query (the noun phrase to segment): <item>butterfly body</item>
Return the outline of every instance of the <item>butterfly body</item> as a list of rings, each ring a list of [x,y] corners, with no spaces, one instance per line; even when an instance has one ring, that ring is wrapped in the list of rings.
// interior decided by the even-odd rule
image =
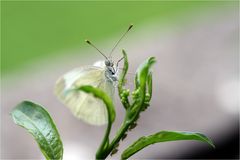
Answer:
[[[99,61],[94,63],[93,66],[87,66],[73,69],[67,73],[60,77],[56,84],[55,89],[55,93],[62,103],[67,106],[76,117],[90,124],[95,125],[102,125],[107,123],[107,113],[106,108],[101,100],[94,98],[91,94],[87,94],[81,91],[75,91],[74,89],[84,85],[90,85],[101,89],[106,92],[109,96],[113,98],[114,92],[114,87],[117,82],[118,73],[112,61],[108,60],[104,61]]]

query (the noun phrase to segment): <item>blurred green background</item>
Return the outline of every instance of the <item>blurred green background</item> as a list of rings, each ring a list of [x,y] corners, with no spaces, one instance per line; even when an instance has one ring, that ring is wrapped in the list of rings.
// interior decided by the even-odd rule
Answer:
[[[193,14],[208,7],[221,6],[221,5],[226,6],[232,2],[203,1],[201,2],[188,1],[158,2],[87,2],[73,1],[69,2],[57,1],[46,2],[22,1],[1,1],[1,8],[1,70],[3,75],[17,70],[23,68],[26,64],[33,63],[40,59],[61,54],[61,51],[65,49],[85,47],[86,45],[83,40],[88,38],[94,41],[104,39],[109,37],[113,34],[120,31],[124,31],[131,22],[138,26],[145,22],[154,18],[160,23],[166,23],[171,22],[172,24],[186,21]]]

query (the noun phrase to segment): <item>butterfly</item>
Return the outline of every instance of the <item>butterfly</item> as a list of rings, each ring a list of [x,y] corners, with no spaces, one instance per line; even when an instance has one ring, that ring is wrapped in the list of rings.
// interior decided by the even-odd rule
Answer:
[[[62,103],[70,109],[74,116],[80,119],[89,124],[94,125],[103,125],[107,123],[107,111],[104,103],[99,99],[95,98],[90,94],[85,93],[81,91],[73,90],[83,85],[90,85],[98,88],[104,91],[113,99],[114,92],[118,79],[118,65],[122,58],[115,63],[114,62],[111,55],[116,47],[122,39],[133,26],[134,25],[130,25],[127,30],[117,42],[114,46],[110,53],[110,56],[106,56],[94,45],[88,40],[85,41],[93,47],[98,50],[98,51],[105,59],[105,61],[96,61],[93,65],[76,68],[68,72],[58,79],[55,85],[55,89],[54,90],[55,94]],[[71,93],[67,91],[72,90]]]

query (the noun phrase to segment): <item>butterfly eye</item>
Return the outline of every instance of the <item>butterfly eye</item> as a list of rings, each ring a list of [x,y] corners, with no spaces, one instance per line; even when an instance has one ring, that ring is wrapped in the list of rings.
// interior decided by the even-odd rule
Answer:
[[[106,60],[105,63],[106,66],[110,66],[111,65],[110,61]]]

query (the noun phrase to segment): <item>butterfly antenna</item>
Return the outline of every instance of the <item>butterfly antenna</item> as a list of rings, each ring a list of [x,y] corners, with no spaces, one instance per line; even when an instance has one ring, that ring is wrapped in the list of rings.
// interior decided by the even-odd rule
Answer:
[[[86,44],[87,43],[94,48],[103,56],[108,60],[108,57],[102,53],[99,49],[88,40],[85,40]]]
[[[128,28],[127,30],[121,37],[114,46],[110,53],[109,57],[111,57],[113,52],[117,46],[125,36],[128,32],[133,26],[133,24],[131,24]]]

